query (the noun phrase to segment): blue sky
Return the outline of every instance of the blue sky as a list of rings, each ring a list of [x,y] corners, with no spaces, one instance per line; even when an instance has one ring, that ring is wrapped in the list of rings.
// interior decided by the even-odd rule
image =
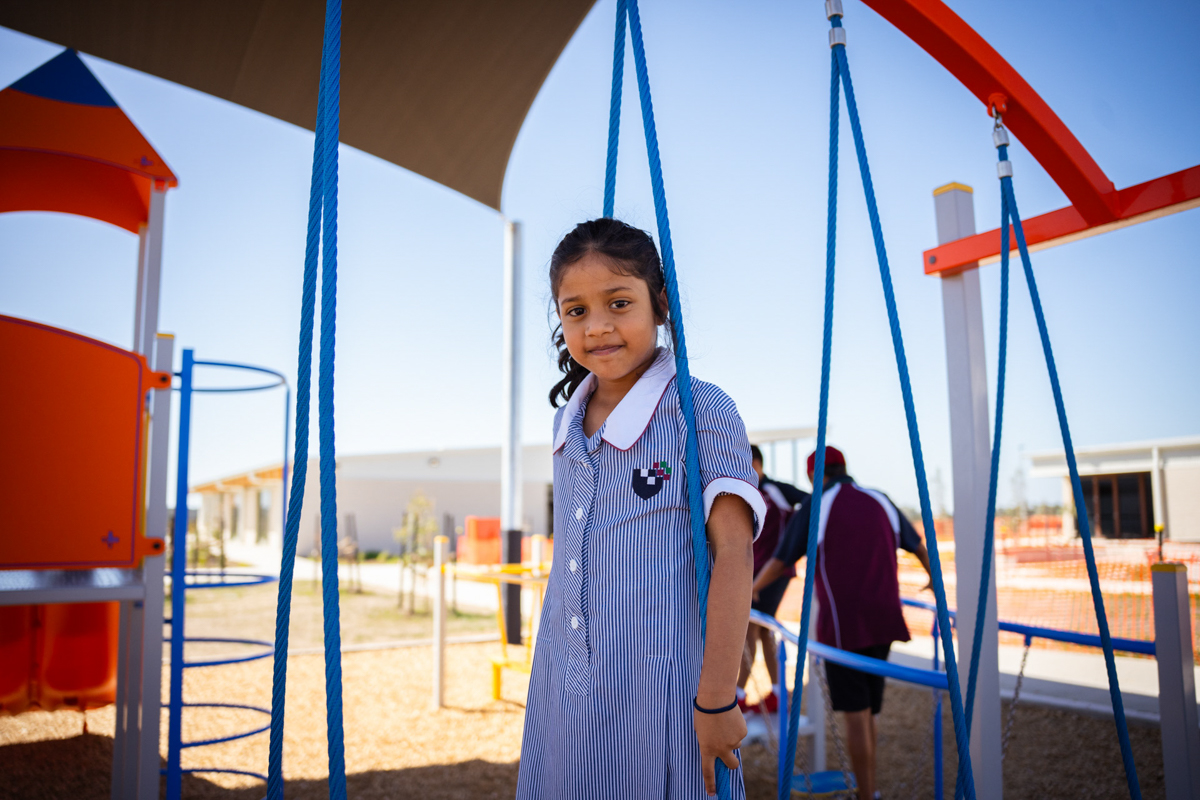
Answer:
[[[828,26],[817,3],[659,1],[641,10],[694,373],[731,393],[750,428],[805,426],[816,420],[823,280],[829,72]],[[342,147],[337,415],[339,452],[354,453],[494,444],[499,442],[501,219],[495,212],[399,167]],[[286,123],[85,55],[87,63],[182,179],[168,198],[161,325],[200,357],[264,364],[293,375],[312,135]],[[1200,212],[1191,211],[1033,255],[1077,445],[1200,434],[1200,260],[1195,247]],[[981,104],[924,52],[857,0],[846,0],[849,54],[892,266],[928,465],[943,475],[947,504],[951,495],[944,346],[939,282],[921,272],[920,252],[935,242],[931,190],[951,180],[973,185],[978,229],[998,225],[999,203],[989,122]],[[1058,2],[956,0],[950,4],[1038,89],[1119,188],[1200,163],[1200,5],[1181,1],[1156,4],[1155,13],[1109,0]],[[598,214],[602,195],[614,2],[602,0],[584,22],[539,93],[513,151],[505,186],[504,212],[525,224],[525,440],[547,443],[552,412],[545,397],[555,378],[549,347],[547,261],[556,241],[578,221]],[[916,491],[886,317],[848,127],[844,120],[830,441],[843,448],[858,479],[915,505]],[[0,310],[130,346],[137,239],[122,230],[80,218],[37,213],[0,214]],[[196,407],[192,474],[201,480],[279,460],[283,402],[274,395],[204,397]],[[1014,283],[1001,502],[1008,502],[1021,454],[1061,446],[1025,283]],[[629,74],[623,124],[616,214],[652,231],[654,221],[636,93]],[[1012,149],[1017,197],[1025,217],[1066,205],[1062,193],[1017,141]],[[57,53],[59,47],[0,28],[0,85],[7,85]],[[999,268],[982,270],[989,373],[994,382]],[[1059,500],[1056,481],[1028,481],[1030,499]]]

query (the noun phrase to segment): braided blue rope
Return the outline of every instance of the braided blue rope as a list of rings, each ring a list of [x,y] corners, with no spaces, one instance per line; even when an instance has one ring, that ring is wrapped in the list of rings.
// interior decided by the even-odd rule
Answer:
[[[809,633],[817,552],[820,509],[823,493],[830,375],[836,253],[838,170],[838,146],[840,111],[840,88],[839,66],[836,54],[831,52],[829,161],[827,207],[827,227],[824,320],[817,443],[814,459],[813,490],[810,500],[809,533],[806,553],[804,591],[794,683],[796,694],[790,708],[785,752],[781,757],[788,780],[779,782],[778,793],[780,800],[788,800],[792,792],[791,776],[794,771],[800,713],[800,693],[803,682]],[[811,778],[805,771],[806,789],[812,795]],[[819,772],[825,765],[813,765]]]
[[[989,481],[989,490],[985,523],[979,594],[977,600],[965,708],[967,733],[969,738],[972,725],[980,659],[993,559],[995,514],[1002,435],[1006,376],[1010,258],[1010,215],[1006,197],[1002,195],[1001,232],[1001,277],[996,406]],[[999,160],[1007,160],[1007,145],[999,147]],[[956,788],[956,798],[961,796],[962,788],[960,784]]]
[[[637,0],[627,0],[629,21],[641,107],[669,309],[675,336],[676,385],[679,393],[681,411],[686,423],[685,471],[697,582],[701,636],[704,641],[711,568],[703,508],[692,386],[687,356],[681,305],[678,288],[663,177]],[[714,765],[718,796],[724,800],[730,797],[728,768],[718,759]]]
[[[1044,314],[1031,264],[1022,224],[1015,199],[1011,177],[1001,178],[1003,198],[1011,214],[1019,252],[1031,299],[1046,362],[1069,470],[1089,579],[1109,683],[1110,694],[1124,768],[1130,795],[1133,800],[1140,800],[1141,792],[1132,752],[1115,663],[1114,652],[1096,565],[1087,506],[1084,498],[1060,384]]]
[[[323,291],[321,382],[320,410],[324,424],[325,380],[328,376],[330,424],[332,415],[332,329],[328,329],[328,354],[326,350],[326,327],[336,290],[329,292],[330,282],[336,283],[336,215],[339,69],[340,65],[340,2],[333,0],[328,4],[324,36],[318,112],[315,137],[302,294],[298,364],[295,445],[289,507],[285,527],[277,604],[267,791],[269,800],[283,800],[282,762],[291,599],[299,529],[307,476],[313,339],[318,258],[324,217],[326,240]],[[330,723],[330,797],[345,798],[344,760],[342,756],[340,660],[333,693],[327,679],[327,694],[336,697],[336,737],[339,759],[332,759],[334,725]],[[334,619],[337,624],[336,559],[334,565]],[[340,631],[333,629],[337,645],[332,651],[340,657]],[[324,465],[325,431],[321,429],[322,464]],[[330,646],[329,628],[326,632],[327,663]],[[321,473],[324,502],[325,469]],[[332,448],[332,426],[328,444]],[[328,590],[324,599],[328,610]],[[325,585],[329,585],[327,571]]]
[[[843,44],[832,48],[838,60],[871,225],[899,375],[920,501],[923,523],[931,570],[931,575],[944,651],[959,762],[959,774],[967,800],[974,800],[975,792],[959,676],[930,501],[927,480],[907,363],[886,251],[846,53]],[[836,16],[831,19],[833,27],[841,27],[841,18]]]
[[[326,124],[323,159],[324,177],[324,220],[322,243],[321,332],[318,395],[322,575],[329,793],[331,800],[345,800],[346,792],[342,707],[341,653],[337,533],[336,459],[334,423],[334,377],[336,332],[338,173],[338,143],[339,139],[341,0],[328,0],[326,13],[330,42],[328,55],[330,98],[325,110]]]
[[[614,213],[617,165],[620,133],[620,120],[624,74],[624,59],[626,39],[627,0],[617,0],[611,95],[603,209],[603,217],[612,218]]]

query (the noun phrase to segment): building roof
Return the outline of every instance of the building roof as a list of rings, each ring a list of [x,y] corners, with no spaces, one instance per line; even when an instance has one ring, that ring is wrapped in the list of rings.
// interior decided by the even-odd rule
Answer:
[[[272,466],[245,472],[190,487],[190,492],[204,493],[223,492],[236,488],[247,488],[271,484],[282,480],[282,464]]]
[[[390,453],[347,455],[338,457],[338,477],[353,480],[467,481],[498,481],[500,474],[500,449],[496,447],[439,449]],[[222,492],[280,481],[283,477],[280,464],[248,471],[192,486],[190,492]],[[551,445],[543,444],[524,444],[522,467],[525,483],[552,482]],[[796,428],[748,432],[751,443],[765,443],[813,438],[816,428]],[[319,462],[315,458],[310,461],[310,476],[315,474]]]
[[[177,186],[177,177],[73,50],[67,49],[0,92],[0,211],[51,211],[76,214],[108,222],[135,233],[148,220],[151,185]]]
[[[1150,471],[1153,467],[1152,451],[1158,449],[1160,460],[1172,463],[1194,462],[1200,465],[1200,435],[1081,447],[1074,448],[1080,475],[1100,475]],[[1030,453],[1031,473],[1034,477],[1064,477],[1069,473],[1064,450]]]
[[[498,210],[508,157],[528,110],[553,65],[595,0],[346,0],[342,15],[341,141],[420,174]],[[312,130],[315,122],[325,2],[318,0],[201,0],[197,2],[154,3],[141,0],[0,0],[0,25],[73,48],[187,86]]]

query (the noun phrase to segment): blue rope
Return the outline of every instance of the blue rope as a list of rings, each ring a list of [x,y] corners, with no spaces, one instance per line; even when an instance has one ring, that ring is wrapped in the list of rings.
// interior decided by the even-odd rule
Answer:
[[[814,462],[813,492],[810,501],[809,532],[806,555],[804,590],[794,685],[796,694],[790,708],[785,752],[781,759],[781,773],[789,776],[787,781],[780,780],[778,787],[779,800],[789,800],[792,792],[791,776],[794,770],[803,682],[809,633],[818,538],[815,534],[819,527],[819,517],[824,485],[823,479],[816,478],[824,474],[830,376],[836,247],[838,172],[838,144],[840,113],[839,64],[835,53],[831,53],[830,118],[824,323],[817,441]],[[812,795],[811,779],[805,771],[806,789]],[[813,765],[816,770],[822,770],[825,765]],[[787,646],[781,641],[780,648]]]
[[[681,305],[678,288],[663,177],[637,0],[627,0],[629,21],[646,143],[668,302],[675,337],[676,383],[686,427],[685,470],[696,574],[702,647],[705,633],[711,568],[703,508],[692,386],[687,356]],[[718,796],[724,800],[730,797],[730,780],[727,767],[718,759],[714,765]]]
[[[624,71],[624,58],[626,43],[627,0],[617,0],[617,14],[616,18],[611,95],[603,209],[603,217],[612,218],[614,213],[617,165],[620,133],[620,120]]]
[[[334,376],[336,333],[338,170],[341,8],[341,0],[328,0],[326,26],[331,31],[328,62],[330,98],[325,108],[326,124],[323,159],[324,177],[324,222],[322,248],[321,327],[318,398],[322,577],[329,789],[330,800],[345,800],[346,788],[343,734],[341,656],[337,534],[336,457],[334,427]]]
[[[322,296],[321,369],[319,391],[322,509],[326,506],[327,471],[332,477],[333,312],[336,295],[336,266],[337,160],[340,64],[340,0],[329,0],[327,7],[311,186],[302,296],[299,344],[294,468],[283,545],[277,605],[271,715],[267,797],[271,800],[283,799],[282,760],[291,597],[299,527],[307,478],[312,360],[318,254],[320,250],[323,218],[325,239]],[[332,588],[332,632],[330,625],[330,584],[328,568],[323,551],[330,773],[330,797],[346,798],[341,718],[340,633],[338,626],[336,558],[335,549]],[[335,661],[332,683],[329,666],[331,648]],[[330,538],[324,529],[323,514],[322,545]],[[336,532],[336,509],[334,505],[334,528]]]
[[[920,501],[923,523],[931,570],[931,575],[944,651],[959,762],[959,780],[964,786],[967,800],[974,800],[975,793],[960,683],[931,507],[925,468],[909,374],[887,256],[847,58],[844,46],[838,45],[832,48],[837,57],[863,185],[866,198],[899,375]],[[833,27],[841,27],[841,18],[836,16],[831,19]]]
[[[1001,276],[996,407],[989,481],[989,492],[986,513],[979,594],[977,600],[965,708],[968,738],[972,727],[980,657],[987,609],[994,548],[994,525],[1002,434],[1006,376],[1010,258],[1010,213],[1006,197],[1002,193],[1001,234]],[[1003,145],[998,148],[1000,161],[1007,160],[1007,146]],[[961,796],[962,786],[956,786],[956,798]]]
[[[1133,800],[1140,800],[1141,793],[1132,752],[1115,663],[1114,652],[1098,576],[1087,507],[1083,494],[1059,380],[1044,314],[1031,263],[1010,177],[1001,178],[1003,199],[1011,215],[1023,268],[1030,294],[1048,371],[1070,475],[1091,590],[1107,672],[1115,722],[1130,795]]]

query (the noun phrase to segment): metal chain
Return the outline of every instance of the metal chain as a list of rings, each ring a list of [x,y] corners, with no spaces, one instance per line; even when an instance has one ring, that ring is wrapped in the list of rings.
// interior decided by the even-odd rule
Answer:
[[[1001,763],[1003,763],[1008,748],[1016,713],[1020,698],[1024,675],[1031,646],[1032,640],[1027,637],[1020,667],[1014,689],[1014,695],[1010,705],[1002,740]]]
[[[807,744],[797,750],[802,749],[802,773],[805,780],[806,792],[806,797],[811,798],[814,796],[812,782],[813,765],[811,762],[811,745]],[[813,741],[815,744],[815,736],[814,734]],[[793,776],[795,766],[793,764]]]
[[[819,659],[814,663],[812,672],[816,673],[825,707],[826,721],[833,738],[846,788],[846,792],[837,792],[833,796],[857,797],[857,792],[852,788],[852,772],[839,729],[836,722],[832,705],[823,659]]]

